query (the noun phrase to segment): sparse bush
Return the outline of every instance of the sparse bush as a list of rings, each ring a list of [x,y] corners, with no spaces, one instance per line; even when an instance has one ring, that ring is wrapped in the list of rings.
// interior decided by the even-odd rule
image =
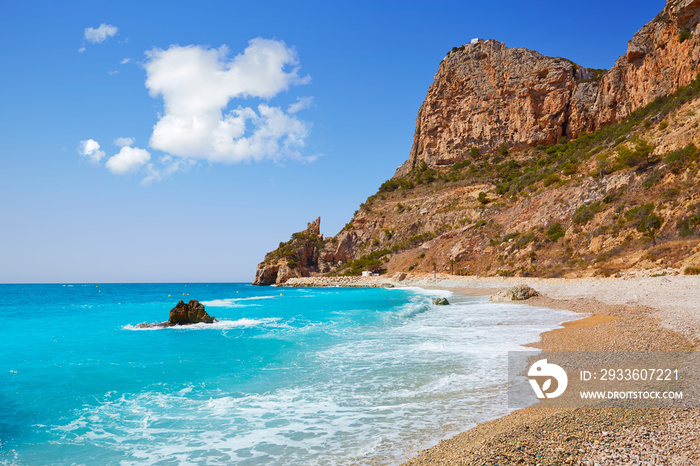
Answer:
[[[572,221],[577,224],[585,224],[594,218],[595,214],[600,210],[600,202],[596,202],[590,205],[581,205],[572,216]]]
[[[658,127],[659,127],[660,130],[665,130],[669,125],[669,124],[667,120],[664,120],[660,122]]]
[[[405,210],[405,206],[401,203],[400,202],[396,204],[395,210],[399,213],[403,212]]]
[[[679,38],[679,43],[682,43],[692,37],[692,33],[689,29],[685,28],[684,28],[679,31],[678,40]]]
[[[378,192],[381,193],[391,192],[398,189],[412,189],[416,186],[409,180],[400,178],[398,179],[391,179],[384,182],[379,188]]]
[[[678,174],[684,170],[689,163],[698,159],[698,149],[692,142],[684,147],[671,152],[665,157],[665,161],[668,165],[670,170],[675,174]]]
[[[545,187],[548,187],[552,185],[561,181],[561,179],[558,174],[554,173],[551,173],[545,177],[543,183]]]
[[[618,162],[624,167],[634,167],[642,165],[648,165],[651,161],[651,154],[654,148],[652,144],[645,140],[635,135],[631,140],[631,142],[635,147],[632,149],[624,145],[618,146]]]
[[[534,240],[534,233],[530,232],[522,236],[515,242],[514,247],[514,248],[519,250],[524,248],[525,247],[531,242]]]
[[[683,270],[684,275],[700,275],[700,267],[696,267],[688,266]]]
[[[479,148],[475,146],[471,148],[469,154],[473,159],[479,159],[481,156],[481,152]]]
[[[550,225],[545,232],[545,236],[553,242],[556,242],[557,240],[565,235],[565,231],[561,224],[557,222]]]
[[[660,181],[662,179],[663,175],[661,171],[662,170],[657,169],[652,171],[642,183],[642,186],[646,188],[650,188]]]
[[[482,192],[479,193],[477,199],[482,205],[485,205],[489,203],[490,201],[488,198],[486,193],[482,191]]]
[[[628,222],[631,222],[632,226],[639,228],[647,217],[649,216],[654,209],[653,203],[649,203],[644,205],[635,207],[628,210],[624,215]]]

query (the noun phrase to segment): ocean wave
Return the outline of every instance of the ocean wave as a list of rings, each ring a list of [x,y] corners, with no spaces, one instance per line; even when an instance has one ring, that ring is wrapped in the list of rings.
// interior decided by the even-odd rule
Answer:
[[[444,290],[426,289],[418,287],[397,287],[392,289],[394,290],[406,291],[425,296],[432,297],[451,297],[454,293],[448,290]]]
[[[206,301],[202,301],[201,304],[212,307],[225,307],[229,308],[242,307],[246,307],[246,305],[238,304],[238,301],[245,301],[267,299],[273,299],[277,296],[260,296],[258,297],[236,298],[221,299]]]
[[[274,316],[273,318],[253,319],[247,318],[243,318],[236,320],[218,320],[212,324],[200,323],[183,326],[161,327],[157,327],[141,328],[136,325],[127,324],[122,328],[125,330],[142,331],[165,330],[195,330],[216,329],[247,328],[272,324],[277,322],[282,319]]]

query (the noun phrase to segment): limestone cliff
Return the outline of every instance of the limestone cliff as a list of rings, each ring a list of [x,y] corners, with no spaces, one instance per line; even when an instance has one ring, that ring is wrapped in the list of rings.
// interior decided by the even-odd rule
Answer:
[[[547,57],[523,48],[510,48],[492,39],[454,48],[442,61],[417,117],[413,144],[408,160],[396,170],[396,177],[404,176],[423,161],[430,167],[455,163],[468,158],[473,147],[483,153],[494,152],[500,148],[517,149],[558,142],[562,136],[574,138],[581,134],[627,118],[633,110],[645,106],[659,96],[665,96],[693,80],[700,64],[700,51],[698,36],[695,30],[700,17],[700,0],[670,0],[661,13],[634,35],[628,44],[627,53],[619,58],[610,71],[585,69],[566,59]]]
[[[256,272],[255,284],[283,283],[290,278],[312,275],[357,275],[364,270],[383,272],[452,272],[458,274],[497,275],[578,276],[618,273],[629,269],[673,273],[685,268],[700,271],[700,77],[700,42],[697,25],[700,18],[700,0],[669,0],[662,12],[629,40],[627,51],[609,71],[585,69],[566,59],[547,57],[526,49],[510,48],[492,39],[454,48],[441,63],[417,118],[413,146],[408,160],[359,209],[344,229],[334,237],[322,239],[316,222],[268,255]]]

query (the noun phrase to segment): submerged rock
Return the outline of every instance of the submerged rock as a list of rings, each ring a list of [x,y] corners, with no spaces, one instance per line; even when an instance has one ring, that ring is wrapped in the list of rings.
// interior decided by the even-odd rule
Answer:
[[[450,304],[448,300],[447,299],[443,297],[444,298],[434,298],[431,302],[435,305],[448,305]]]
[[[522,284],[503,290],[502,290],[491,296],[490,301],[495,302],[505,302],[526,300],[532,297],[539,296],[538,292],[529,286]]]
[[[180,325],[190,325],[198,323],[212,323],[217,320],[207,313],[204,306],[196,300],[191,300],[188,304],[181,300],[170,312],[168,321],[163,322],[143,323],[136,325],[138,329],[161,328],[165,328]]]

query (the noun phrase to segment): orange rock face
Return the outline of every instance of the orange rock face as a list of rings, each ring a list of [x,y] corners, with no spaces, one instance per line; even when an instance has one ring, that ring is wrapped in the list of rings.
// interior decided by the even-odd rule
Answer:
[[[528,49],[510,48],[495,40],[487,40],[453,49],[441,63],[417,118],[413,144],[409,159],[397,169],[396,176],[403,176],[423,160],[430,166],[451,164],[468,158],[470,150],[475,146],[482,152],[495,152],[502,146],[513,149],[556,143],[562,136],[572,137],[624,119],[633,111],[693,80],[698,72],[700,63],[700,42],[695,29],[700,19],[700,0],[670,0],[662,12],[638,32],[628,44],[628,52],[618,59],[613,68],[601,75],[581,67],[566,59],[547,57]],[[681,31],[686,31],[686,38],[681,41]]]

